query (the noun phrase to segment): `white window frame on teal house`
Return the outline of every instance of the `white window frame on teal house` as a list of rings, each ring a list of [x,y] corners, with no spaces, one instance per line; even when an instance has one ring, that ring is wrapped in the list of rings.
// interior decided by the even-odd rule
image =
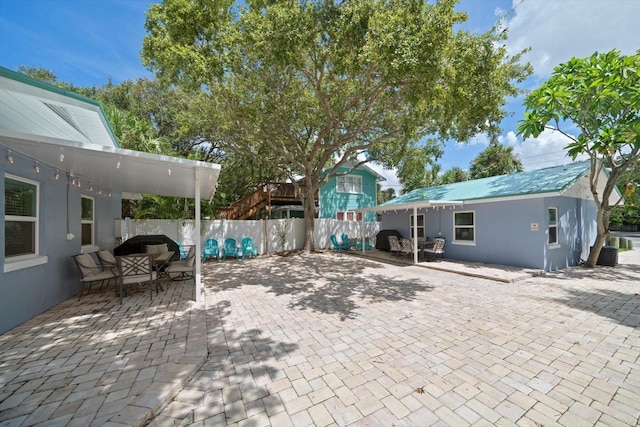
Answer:
[[[336,193],[358,194],[362,194],[363,183],[362,180],[362,176],[358,175],[340,175],[336,177]]]
[[[418,240],[425,240],[425,214],[417,214],[417,236]],[[411,238],[414,238],[414,216],[410,214],[410,232]]]
[[[5,223],[5,257],[4,272],[8,272],[43,264],[47,262],[47,257],[39,256],[40,247],[40,235],[39,231],[40,215],[40,182],[34,181],[13,175],[4,174],[5,186],[5,215],[4,219]],[[33,201],[35,205],[33,215],[23,215],[7,214],[8,208],[7,198],[10,193],[7,190],[7,184],[9,180],[17,182],[33,188],[35,193]],[[27,253],[7,256],[6,251],[6,242],[10,241],[7,231],[7,224],[11,222],[29,223],[32,224],[33,236],[29,236],[32,240],[32,249]]]
[[[558,207],[548,207],[548,233],[547,231],[549,248],[560,248],[558,230],[559,232],[558,223]]]
[[[476,236],[475,227],[476,229],[475,211],[463,211],[457,212],[453,211],[453,244],[475,246],[476,244]],[[472,222],[471,224],[457,224],[456,217],[463,214],[471,214]],[[472,239],[463,239],[461,235],[463,230],[471,230]]]
[[[364,215],[360,212],[348,211],[337,211],[336,214],[336,219],[344,221],[361,221],[362,219],[362,215]]]
[[[81,195],[81,233],[80,239],[83,253],[84,252],[92,251],[95,247],[95,198],[85,195]],[[85,212],[85,206],[84,208],[85,201],[89,201],[91,207],[89,213]]]

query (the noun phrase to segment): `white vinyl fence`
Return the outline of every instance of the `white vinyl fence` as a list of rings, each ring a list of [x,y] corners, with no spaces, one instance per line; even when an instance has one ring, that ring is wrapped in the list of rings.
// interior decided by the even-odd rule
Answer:
[[[305,234],[304,219],[293,218],[289,219],[259,220],[201,220],[201,244],[210,238],[216,239],[221,247],[226,238],[235,238],[239,245],[243,237],[251,237],[260,254],[303,249]],[[195,239],[194,220],[140,220],[124,219],[116,227],[122,241],[137,235],[146,235],[163,234],[187,246],[194,245]],[[340,241],[340,237],[344,232],[351,238],[362,238],[362,223],[353,221],[343,221],[332,219],[315,219],[314,236],[314,245],[315,249],[331,248],[330,235],[335,234]],[[368,238],[372,245],[375,245],[375,237],[379,230],[379,222],[364,222],[364,237]]]

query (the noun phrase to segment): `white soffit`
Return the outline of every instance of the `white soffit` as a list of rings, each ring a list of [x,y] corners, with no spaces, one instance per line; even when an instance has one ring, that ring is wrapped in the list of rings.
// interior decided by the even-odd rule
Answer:
[[[32,135],[20,135],[12,131],[0,130],[0,144],[23,156],[37,160],[49,166],[71,174],[82,181],[113,191],[133,193],[144,193],[168,196],[195,198],[195,179],[197,175],[200,194],[203,199],[211,198],[217,185],[221,165],[118,148],[45,138],[34,140]]]

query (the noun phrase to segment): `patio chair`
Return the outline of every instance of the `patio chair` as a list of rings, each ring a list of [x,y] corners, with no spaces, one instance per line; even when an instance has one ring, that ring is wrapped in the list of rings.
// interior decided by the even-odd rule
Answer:
[[[330,238],[331,241],[333,246],[333,249],[339,252],[341,252],[343,248],[342,249],[342,245],[339,244],[335,235],[331,235]]]
[[[396,255],[400,255],[401,246],[397,236],[391,235],[389,235],[388,238],[390,249],[390,255],[391,253],[393,256],[394,251]]]
[[[180,260],[183,260],[187,258],[188,252],[183,246],[181,243],[181,242],[176,241],[174,242],[178,245],[180,256]]]
[[[245,255],[250,255],[254,257],[254,259],[257,255],[257,249],[253,244],[252,240],[250,237],[246,237],[242,239],[241,244],[242,259],[244,260],[245,259]]]
[[[433,246],[425,248],[423,250],[425,254],[426,260],[430,261],[435,260],[437,255],[441,255],[441,257],[444,257],[444,248],[446,240],[443,238],[435,238]]]
[[[118,275],[117,273],[110,269],[104,270],[97,265],[93,257],[89,254],[81,254],[72,257],[81,274],[81,290],[79,300],[80,302],[85,285],[88,284],[88,292],[90,291],[91,287],[94,283],[100,282],[100,288],[101,290],[103,285],[113,279],[117,279]]]
[[[195,246],[191,246],[189,250],[185,259],[177,261],[171,262],[167,268],[163,271],[166,273],[170,280],[175,281],[183,281],[194,277],[195,261],[196,255]]]
[[[400,241],[400,254],[405,254],[409,256],[409,257],[413,254],[414,250],[413,243],[413,239],[402,238]]]
[[[373,248],[373,247],[370,242],[368,236],[366,239],[365,237],[364,248],[365,250],[369,250]],[[357,250],[361,251],[363,248],[362,240],[361,239],[357,239],[359,240],[356,240],[355,245]]]
[[[219,261],[220,257],[220,252],[217,240],[215,239],[207,239],[203,248],[202,253],[202,260],[203,262],[210,258],[215,257],[216,261]]]
[[[156,294],[162,289],[157,277],[157,273],[153,268],[153,254],[134,254],[116,257],[120,274],[120,303],[122,304],[123,295],[126,293],[126,285],[148,283],[150,292],[150,297],[152,302],[153,296],[153,289],[155,284]]]
[[[238,258],[238,249],[236,240],[232,238],[227,238],[224,242],[223,252],[222,257],[225,261],[227,257],[234,256],[237,260]]]
[[[103,271],[107,271],[109,270],[119,275],[118,264],[117,266],[117,261],[113,253],[107,250],[101,250],[97,252],[98,261],[99,259]]]
[[[347,234],[345,233],[344,232],[341,236],[342,244],[343,249],[348,250],[350,250],[352,245],[351,246],[350,240]]]

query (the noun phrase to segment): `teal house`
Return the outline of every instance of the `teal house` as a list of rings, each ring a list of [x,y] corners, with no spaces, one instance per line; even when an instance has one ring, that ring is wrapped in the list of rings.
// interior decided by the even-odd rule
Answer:
[[[330,178],[327,183],[320,188],[318,202],[318,218],[352,221],[361,221],[364,217],[364,221],[376,221],[377,215],[373,212],[359,212],[358,209],[369,208],[377,205],[377,183],[384,180],[382,176],[366,165],[361,165],[350,171],[351,166],[347,165],[337,170],[338,174]]]

